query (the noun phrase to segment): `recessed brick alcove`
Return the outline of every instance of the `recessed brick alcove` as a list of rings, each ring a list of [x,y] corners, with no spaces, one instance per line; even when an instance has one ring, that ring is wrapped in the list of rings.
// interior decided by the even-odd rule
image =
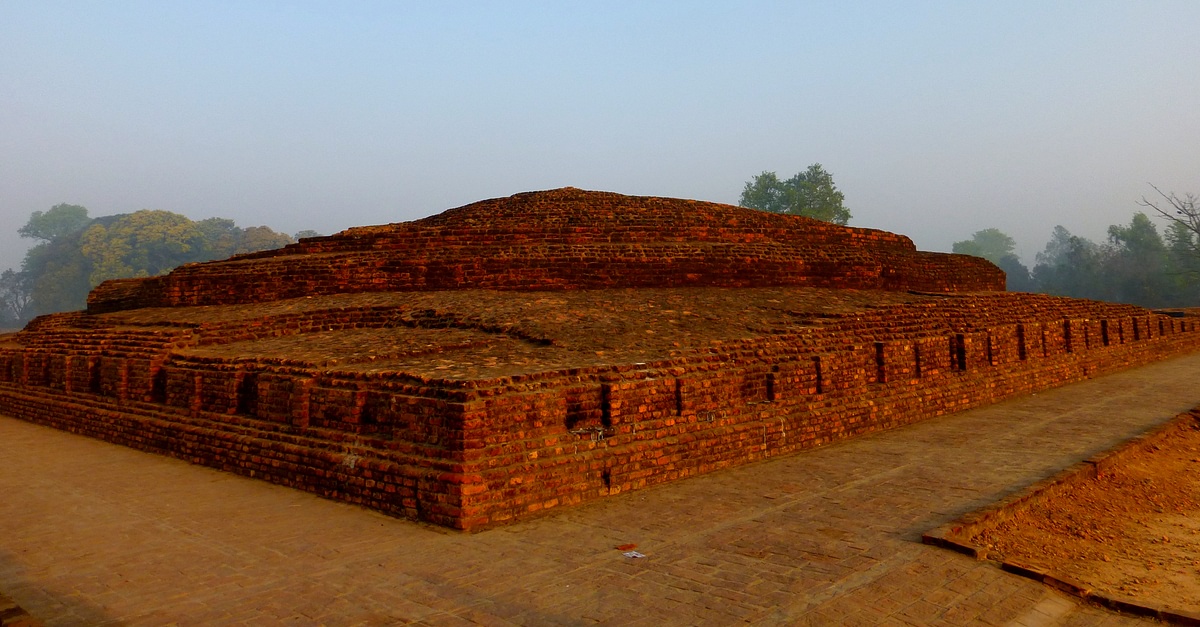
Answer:
[[[353,229],[273,251],[183,267],[159,278],[105,282],[92,293],[88,311],[44,316],[0,340],[0,413],[318,493],[394,514],[462,529],[478,529],[552,509],[879,430],[1195,350],[1200,346],[1195,317],[1160,314],[1129,305],[1003,292],[1004,273],[980,258],[917,251],[906,237],[696,201],[625,196],[567,188],[475,203],[415,222]]]

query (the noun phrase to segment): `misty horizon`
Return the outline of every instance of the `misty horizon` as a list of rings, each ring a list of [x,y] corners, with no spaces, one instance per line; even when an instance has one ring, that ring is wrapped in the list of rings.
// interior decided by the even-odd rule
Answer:
[[[392,6],[143,4],[61,5],[10,2],[0,8],[0,131],[6,140],[0,179],[0,268],[18,268],[30,241],[16,234],[31,214],[61,203],[84,205],[94,217],[156,208],[198,219],[221,217],[290,234],[309,229],[328,235],[353,226],[413,220],[483,199],[566,186],[636,195],[677,197],[736,204],[744,183],[764,170],[789,176],[818,161],[830,171],[854,216],[849,224],[908,235],[922,250],[949,251],[953,243],[992,226],[1014,237],[1021,259],[1030,266],[1057,224],[1099,242],[1111,224],[1127,224],[1153,183],[1167,192],[1199,191],[1196,102],[1200,60],[1170,42],[1186,41],[1200,4],[1111,3],[974,6],[935,2],[899,8],[873,2],[802,8],[776,3],[580,7],[534,4],[456,9]]]

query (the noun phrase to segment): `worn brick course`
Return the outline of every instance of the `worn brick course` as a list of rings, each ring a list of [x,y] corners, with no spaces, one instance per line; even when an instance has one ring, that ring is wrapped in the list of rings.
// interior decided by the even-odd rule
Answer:
[[[899,290],[912,289],[945,292],[1004,288],[1004,274],[992,264],[977,258],[918,251],[907,237],[877,230],[845,227],[797,216],[776,215],[701,201],[628,196],[566,188],[479,202],[415,222],[351,229],[330,237],[312,238],[277,250],[240,255],[223,262],[187,265],[160,277],[105,282],[89,296],[88,311],[103,312],[133,307],[251,303],[313,295],[355,292],[461,289],[465,288],[521,290],[712,286],[738,287],[793,286]]]
[[[905,237],[693,201],[630,197],[566,189],[477,203],[414,223],[361,228],[271,251],[179,269],[160,278],[105,283],[89,299],[89,311],[42,316],[16,335],[0,336],[0,405],[6,414],[286,485],[398,515],[463,529],[479,529],[552,509],[893,427],[1200,348],[1195,318],[1182,311],[1170,316],[1127,305],[1004,292],[1000,270],[979,258],[918,252]]]

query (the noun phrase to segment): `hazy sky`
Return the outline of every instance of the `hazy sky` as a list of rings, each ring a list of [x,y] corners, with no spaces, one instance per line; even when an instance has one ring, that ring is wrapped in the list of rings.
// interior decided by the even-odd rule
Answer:
[[[852,224],[909,234],[922,249],[941,250],[983,228],[997,227],[1015,237],[1027,264],[1045,244],[1055,223],[1099,241],[1110,223],[1128,223],[1150,181],[1167,190],[1200,192],[1200,56],[1194,48],[1200,1],[1030,2],[414,2],[76,2],[0,1],[0,268],[17,266],[29,242],[15,235],[30,213],[63,202],[87,206],[93,216],[161,208],[197,219],[218,216],[291,233],[308,228],[328,234],[351,226],[410,220],[481,199],[561,186],[736,203],[745,181],[766,169],[787,177],[818,161],[832,173],[853,214]]]

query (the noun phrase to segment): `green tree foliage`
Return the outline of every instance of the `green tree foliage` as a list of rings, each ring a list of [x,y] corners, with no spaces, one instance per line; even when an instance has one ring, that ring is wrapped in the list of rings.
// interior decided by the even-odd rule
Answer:
[[[51,242],[81,230],[87,226],[91,221],[87,214],[87,209],[81,206],[65,204],[56,205],[46,212],[36,211],[32,213],[28,222],[17,231],[21,237],[43,240],[43,242]]]
[[[1003,257],[995,264],[1006,273],[1006,287],[1007,291],[1024,292],[1036,292],[1036,284],[1028,267],[1023,264],[1018,256],[1014,254],[1010,254]]]
[[[233,220],[222,218],[209,218],[195,223],[202,233],[205,244],[205,252],[203,256],[209,259],[221,259],[230,257],[237,252],[241,239],[242,231]]]
[[[997,264],[1005,257],[1014,254],[1016,242],[1011,237],[996,228],[989,228],[975,232],[970,240],[955,242],[951,248],[954,253],[971,255],[984,258]]]
[[[0,274],[0,328],[13,328],[19,326],[29,318],[31,295],[31,285],[26,274],[9,269]]]
[[[278,248],[293,242],[292,238],[263,226],[240,228],[230,219],[212,218],[195,222],[184,216],[167,211],[149,210],[90,219],[84,207],[61,204],[46,212],[34,212],[26,225],[19,230],[22,236],[42,240],[26,254],[20,272],[6,273],[0,284],[0,316],[17,310],[9,303],[21,304],[20,323],[33,315],[84,308],[89,290],[107,279],[151,276],[165,273],[181,264],[225,258],[235,254]],[[27,300],[20,303],[18,289],[27,289]]]
[[[304,238],[321,237],[322,234],[314,230],[303,230],[296,233],[293,237],[297,241],[298,241]]]
[[[21,237],[42,240],[27,252],[20,272],[22,284],[29,290],[29,299],[18,322],[38,314],[79,308],[78,304],[85,302],[89,288],[87,262],[79,251],[79,239],[82,233],[93,221],[88,217],[86,208],[76,205],[58,204],[46,212],[36,211],[32,213],[28,222],[17,231]]]
[[[280,248],[295,242],[293,238],[264,226],[240,228],[232,220],[221,218],[210,218],[196,223],[204,235],[204,248],[199,260],[223,259],[233,255]]]
[[[1063,296],[1130,303],[1147,307],[1200,306],[1200,259],[1190,253],[1197,237],[1181,224],[1169,224],[1165,240],[1159,233],[1155,225],[1145,213],[1136,213],[1127,225],[1111,225],[1108,229],[1108,240],[1101,244],[1073,235],[1060,225],[1055,228],[1043,252],[1037,255],[1037,263],[1032,274],[1036,291]]]
[[[276,232],[265,226],[256,226],[243,229],[235,254],[240,254],[280,248],[295,242],[292,238],[285,234]]]
[[[995,227],[974,232],[971,240],[955,242],[951,248],[954,253],[971,255],[986,259],[994,263],[1006,273],[1008,291],[1033,291],[1035,286],[1028,268],[1022,264],[1015,252],[1015,240]]]
[[[1102,252],[1099,246],[1087,239],[1073,235],[1064,227],[1059,225],[1054,228],[1052,235],[1043,252],[1037,254],[1035,267],[1032,273],[1038,292],[1081,298],[1103,298],[1101,265]]]
[[[23,263],[23,270],[31,282],[31,303],[32,315],[81,309],[85,305],[87,295],[92,286],[89,280],[90,266],[80,252],[77,233],[42,247],[36,247],[28,252]]]
[[[1196,254],[1200,247],[1200,237],[1184,225],[1177,222],[1170,222],[1164,237],[1166,246],[1167,266],[1167,280],[1170,284],[1170,291],[1177,295],[1177,304],[1200,304],[1200,255]]]
[[[1170,281],[1165,271],[1167,267],[1167,252],[1166,247],[1153,223],[1145,214],[1136,213],[1128,226],[1114,225],[1109,227],[1108,232],[1111,248],[1105,274],[1107,283],[1112,291],[1112,300],[1139,304],[1150,307],[1167,306],[1172,300]]]
[[[1193,256],[1200,257],[1200,196],[1190,193],[1180,196],[1174,192],[1168,193],[1164,192],[1154,185],[1150,185],[1162,200],[1151,200],[1144,196],[1139,204],[1151,209],[1161,217],[1169,221],[1170,228],[1179,232],[1185,231],[1191,234],[1190,240],[1190,251]],[[1185,243],[1183,238],[1177,238],[1174,243],[1181,244]]]
[[[279,248],[293,242],[289,236],[264,226],[240,228],[230,219],[215,218],[195,222],[182,215],[160,210],[144,210],[120,216],[110,224],[93,224],[82,234],[81,247],[83,254],[91,263],[90,283],[94,286],[107,279],[152,276],[164,273],[182,264],[224,258],[232,255]]]
[[[85,231],[81,239],[81,251],[91,264],[89,279],[92,286],[109,279],[153,276],[164,273],[181,264],[201,260],[206,252],[203,232],[196,223],[182,215],[160,210],[144,210],[121,216],[110,225],[94,224]]]
[[[844,205],[844,194],[837,189],[830,174],[818,163],[784,181],[780,180],[774,172],[764,172],[747,182],[739,201],[741,206],[769,212],[804,216],[842,225],[846,225],[852,216],[850,212]]]

